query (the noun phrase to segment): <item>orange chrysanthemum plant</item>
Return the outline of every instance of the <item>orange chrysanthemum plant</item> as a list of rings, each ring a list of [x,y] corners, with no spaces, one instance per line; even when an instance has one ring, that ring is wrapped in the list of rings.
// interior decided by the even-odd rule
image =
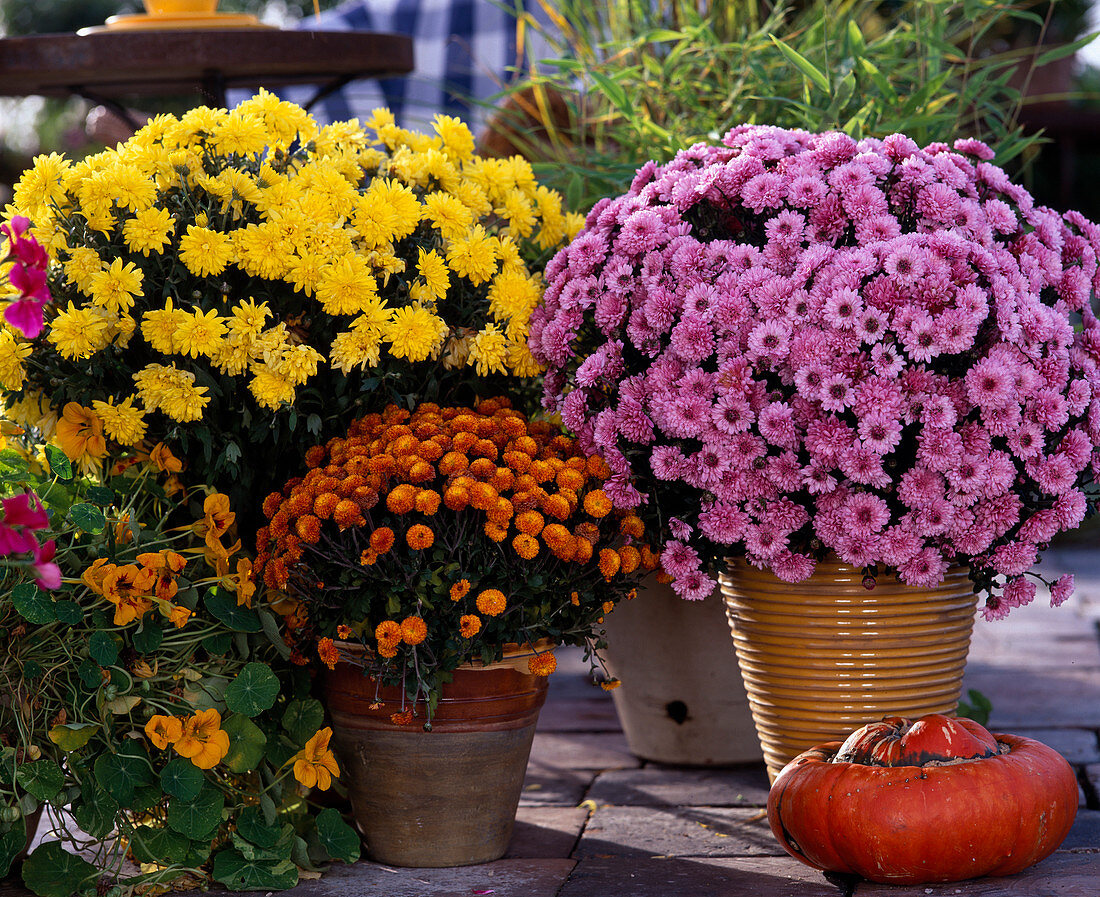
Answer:
[[[551,642],[599,647],[599,624],[638,577],[658,566],[637,516],[615,512],[602,488],[611,471],[599,457],[585,457],[575,442],[544,421],[529,421],[504,399],[492,399],[471,408],[423,404],[411,412],[394,406],[353,423],[347,435],[307,452],[308,472],[263,502],[268,524],[259,531],[256,566],[266,586],[286,596],[284,608],[299,651],[333,667],[341,655],[332,637],[362,642],[371,674],[382,684],[403,684],[410,698],[426,701],[429,718],[449,673],[464,662],[498,660],[506,643]],[[548,676],[557,664],[548,650],[531,658],[530,671]]]

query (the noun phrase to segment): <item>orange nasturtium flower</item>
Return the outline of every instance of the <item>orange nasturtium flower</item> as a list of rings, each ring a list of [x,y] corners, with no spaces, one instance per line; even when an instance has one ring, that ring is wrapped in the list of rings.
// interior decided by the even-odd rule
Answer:
[[[327,727],[318,731],[293,758],[293,774],[296,780],[307,788],[316,787],[320,790],[326,790],[331,786],[332,778],[340,774],[336,759],[328,745],[333,731]]]
[[[147,723],[144,729],[145,733],[149,739],[158,749],[163,750],[178,741],[182,734],[182,723],[178,718],[159,714],[153,716]]]
[[[115,605],[114,626],[124,626],[135,620],[141,620],[153,605],[149,597],[156,581],[156,575],[151,571],[133,564],[115,567],[103,577],[102,588],[104,597]]]
[[[184,722],[182,734],[175,744],[176,751],[183,757],[190,759],[195,766],[201,769],[210,769],[217,765],[228,752],[230,746],[228,733],[221,729],[221,715],[216,709],[211,708],[197,713]]]
[[[178,605],[170,605],[166,615],[168,620],[178,629],[184,626],[192,613],[188,608]]]
[[[178,586],[175,580],[175,576],[183,571],[186,565],[186,557],[170,550],[165,549],[159,552],[150,552],[137,555],[137,562],[155,575],[154,591],[157,598],[170,602],[178,592]]]
[[[166,473],[173,474],[182,472],[182,463],[180,459],[176,458],[168,447],[163,442],[159,442],[150,452],[149,457],[150,462],[154,464],[159,471]]]
[[[221,493],[215,493],[206,497],[203,508],[204,516],[201,521],[197,521],[193,526],[194,531],[199,535],[204,536],[207,546],[213,549],[214,543],[218,543],[223,535],[235,521],[235,514],[230,508],[229,498]]]
[[[56,425],[56,435],[60,446],[70,460],[85,465],[90,462],[94,462],[106,455],[107,450],[102,421],[92,410],[83,406],[76,402],[69,402],[64,406],[62,414]]]

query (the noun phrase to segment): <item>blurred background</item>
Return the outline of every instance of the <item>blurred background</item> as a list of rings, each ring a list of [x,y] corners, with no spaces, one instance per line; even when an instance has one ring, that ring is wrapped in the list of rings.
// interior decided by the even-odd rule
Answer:
[[[1029,132],[1043,131],[1046,141],[1030,146],[1008,165],[1042,203],[1058,208],[1076,207],[1093,220],[1100,218],[1100,180],[1093,174],[1100,165],[1100,42],[1094,42],[1073,54],[1034,70],[1025,62],[1042,35],[1043,49],[1071,43],[1100,28],[1100,4],[1091,0],[1020,0],[1000,6],[1021,8],[1032,17],[1004,18],[1001,25],[981,37],[987,53],[1022,53],[1016,85],[1025,96],[1019,118]],[[104,112],[83,99],[0,98],[0,205],[10,199],[10,187],[37,154],[58,151],[76,159],[116,139],[115,131],[102,126]],[[142,12],[140,0],[0,0],[0,33],[7,36],[76,31],[82,27],[102,24],[112,14]],[[251,13],[267,24],[288,28],[307,27],[316,7],[325,12],[357,2],[370,9],[371,0],[257,0],[222,0],[218,11]],[[142,112],[180,111],[199,102],[195,96],[141,99]],[[528,0],[527,7],[571,7],[573,0]],[[884,0],[879,6],[886,21],[903,0]],[[969,5],[984,5],[985,0],[960,0],[961,11]],[[814,0],[790,0],[790,7],[810,6]],[[734,0],[752,7],[767,0]],[[469,3],[496,3],[492,0],[462,0]],[[847,0],[836,0],[837,9],[843,9]],[[717,0],[709,5],[719,9],[723,4]],[[650,0],[657,7],[665,0]]]

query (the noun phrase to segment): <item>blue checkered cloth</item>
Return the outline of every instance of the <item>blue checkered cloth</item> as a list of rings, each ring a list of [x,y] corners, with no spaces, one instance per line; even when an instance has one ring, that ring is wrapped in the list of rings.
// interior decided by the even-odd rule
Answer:
[[[517,51],[516,18],[507,8],[513,4],[492,0],[350,0],[319,16],[309,15],[297,26],[303,30],[356,30],[395,33],[413,36],[415,69],[407,76],[355,81],[318,101],[310,110],[320,123],[366,117],[377,107],[388,106],[402,127],[420,130],[428,129],[434,116],[441,113],[464,119],[477,134],[486,121],[490,110],[470,102],[469,98],[484,101],[499,93],[523,61]],[[316,93],[315,88],[281,88],[278,93],[284,98],[305,105]],[[526,38],[528,58],[540,59],[550,55],[545,44],[529,30]],[[528,2],[527,7],[543,23],[539,2]]]

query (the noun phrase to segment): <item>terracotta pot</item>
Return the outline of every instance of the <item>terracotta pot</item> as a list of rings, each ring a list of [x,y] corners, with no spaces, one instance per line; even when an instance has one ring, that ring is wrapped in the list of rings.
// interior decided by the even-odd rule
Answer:
[[[219,0],[143,0],[146,11],[150,15],[173,16],[183,14],[212,14],[216,12]]]
[[[623,684],[611,693],[630,751],[640,758],[672,765],[719,766],[759,761],[761,754],[719,593],[701,602],[685,601],[651,575],[640,585],[636,599],[621,602],[605,621],[608,645],[604,655],[609,669]]]
[[[977,599],[965,568],[951,568],[942,584],[933,588],[913,588],[890,576],[880,576],[873,590],[864,588],[862,570],[836,562],[819,562],[815,573],[803,583],[789,584],[738,559],[731,561],[721,585],[743,679],[770,776],[773,780],[787,762],[818,743],[844,739],[852,730],[890,715],[915,718],[932,713],[954,715],[959,701]]]
[[[325,695],[333,723],[334,744],[357,823],[370,859],[390,865],[409,867],[446,867],[484,863],[500,858],[508,848],[539,712],[546,698],[547,678],[527,673],[527,661],[533,652],[530,647],[513,647],[499,664],[462,666],[455,671],[453,683],[445,685],[429,731],[424,731],[425,709],[422,704],[412,725],[395,725],[389,717],[402,709],[401,687],[380,687],[353,663],[341,662],[325,678]]]

